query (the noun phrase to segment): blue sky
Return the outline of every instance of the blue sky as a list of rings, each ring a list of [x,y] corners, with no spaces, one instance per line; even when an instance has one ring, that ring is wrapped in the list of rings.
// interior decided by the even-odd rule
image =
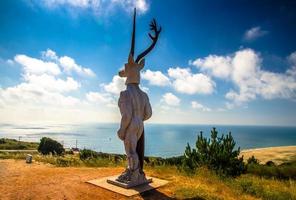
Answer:
[[[156,48],[146,57],[146,64],[142,74],[141,86],[149,95],[153,109],[153,118],[148,122],[161,123],[235,124],[278,125],[294,126],[296,122],[296,25],[296,6],[294,1],[189,1],[109,0],[71,0],[27,0],[13,1],[5,0],[0,2],[0,116],[1,122],[18,123],[28,122],[37,123],[118,122],[120,117],[117,105],[118,94],[124,87],[124,80],[117,76],[119,70],[127,60],[130,43],[133,6],[138,8],[137,22],[136,55],[144,50],[150,43],[147,33],[150,21],[154,16],[163,28]]]

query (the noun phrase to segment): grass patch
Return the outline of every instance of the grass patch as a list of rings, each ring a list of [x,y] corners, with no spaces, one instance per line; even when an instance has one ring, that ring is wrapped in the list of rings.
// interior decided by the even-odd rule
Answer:
[[[262,178],[247,174],[249,175],[244,175],[238,178],[233,179],[229,179],[227,184],[232,188],[236,190],[238,190],[245,194],[249,194],[256,197],[268,200],[292,200],[296,199],[296,182],[293,180],[284,180],[268,179]]]
[[[292,179],[296,179],[296,161],[289,161],[291,162],[280,164],[282,165],[272,165],[252,164],[248,164],[247,167],[247,173],[256,175],[257,176],[268,178],[285,179],[285,180]]]
[[[14,139],[0,138],[0,149],[3,150],[36,150],[38,147],[39,143],[33,142],[29,142],[19,141]]]
[[[32,152],[34,153],[29,153],[33,156],[33,160],[39,162],[48,163],[54,165],[58,167],[108,167],[125,166],[125,164],[124,160],[115,160],[113,156],[106,157],[102,157],[90,158],[82,160],[80,158],[78,154],[66,154],[62,156],[52,155],[44,155],[40,154],[37,152]],[[20,159],[25,160],[27,153],[19,152],[0,152],[0,159]]]
[[[163,190],[170,194],[171,197],[178,199],[228,199],[246,199],[244,200],[259,199],[273,200],[275,199],[296,200],[296,181],[292,179],[283,180],[269,178],[252,174],[245,174],[235,178],[218,175],[213,171],[205,167],[198,168],[193,172],[189,174],[184,171],[178,169],[178,166],[169,164],[161,161],[157,158],[149,158],[145,165],[145,171],[148,175],[167,180],[170,182]],[[98,153],[94,156],[86,157],[82,160],[79,154],[66,154],[62,156],[50,155],[42,155],[37,152],[33,152],[33,160],[38,162],[49,163],[58,167],[125,167],[126,164],[125,157],[119,158],[115,155],[111,155]],[[0,159],[20,159],[25,160],[27,153],[17,152],[0,152]]]
[[[28,153],[16,152],[0,152],[0,159],[25,159],[27,154]]]

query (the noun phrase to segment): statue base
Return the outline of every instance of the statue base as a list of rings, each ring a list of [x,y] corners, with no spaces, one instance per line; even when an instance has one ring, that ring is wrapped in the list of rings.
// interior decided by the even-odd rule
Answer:
[[[107,183],[111,184],[127,189],[138,186],[148,184],[152,182],[152,178],[148,178],[148,180],[146,177],[139,179],[136,181],[130,181],[126,183],[118,181],[116,176],[111,178],[107,179]]]
[[[87,181],[87,183],[91,184],[98,187],[123,195],[127,197],[130,197],[145,192],[155,189],[156,189],[165,185],[169,182],[168,181],[153,177],[151,177],[147,176],[146,178],[151,181],[151,182],[147,184],[143,183],[144,184],[136,186],[129,188],[124,188],[127,187],[121,184],[120,182],[120,186],[116,185],[116,180],[119,175],[114,175],[116,176],[101,177]]]

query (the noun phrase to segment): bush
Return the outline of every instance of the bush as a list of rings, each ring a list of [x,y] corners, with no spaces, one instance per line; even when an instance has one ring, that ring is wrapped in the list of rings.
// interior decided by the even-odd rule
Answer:
[[[222,133],[222,137],[218,137],[218,133],[214,127],[211,132],[211,139],[204,138],[202,132],[198,136],[196,143],[196,149],[192,149],[188,143],[185,150],[184,157],[182,163],[182,168],[187,171],[191,171],[195,170],[198,166],[206,166],[211,169],[215,170],[217,173],[232,176],[237,176],[241,174],[241,173],[245,171],[245,166],[243,162],[243,157],[238,158],[240,152],[240,148],[234,151],[235,143],[231,133],[230,133],[225,136]]]
[[[0,144],[5,144],[6,143],[4,138],[1,138],[0,140]]]
[[[106,153],[98,152],[88,149],[84,149],[80,151],[79,156],[81,160],[94,159],[92,158],[97,159],[106,159],[111,160],[116,162],[120,160],[124,159],[125,156],[124,155],[114,154],[110,154]]]
[[[272,161],[267,161],[265,165],[270,166],[275,166],[275,163]]]
[[[65,151],[65,150],[62,145],[58,142],[50,138],[44,137],[40,140],[40,143],[38,147],[38,151],[43,154],[46,155],[50,154],[50,153],[54,155],[62,155]]]
[[[273,188],[277,186],[266,185],[268,186],[266,186],[259,182],[253,180],[255,179],[253,179],[245,178],[236,180],[238,183],[240,190],[242,190],[243,193],[246,193],[256,197],[261,198],[264,200],[283,200],[294,199],[291,193],[288,191],[282,188]]]
[[[248,164],[247,171],[247,173],[253,174],[258,176],[267,178],[286,179],[296,179],[296,162],[291,162],[289,163],[285,163],[278,166],[273,163],[274,164],[266,163],[265,165],[253,164]]]
[[[7,150],[30,150],[37,149],[38,145],[38,143],[32,142],[19,141],[14,139],[0,138],[0,149]]]
[[[253,157],[251,157],[247,160],[247,164],[259,164],[259,160],[254,157],[254,155],[251,156]]]
[[[82,150],[81,150],[79,155],[81,160],[84,160],[92,158],[97,158],[97,155],[98,153],[94,151],[88,149],[84,149]]]

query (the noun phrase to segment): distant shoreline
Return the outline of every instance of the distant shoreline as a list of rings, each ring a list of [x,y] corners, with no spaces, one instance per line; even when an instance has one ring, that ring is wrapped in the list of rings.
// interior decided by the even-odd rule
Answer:
[[[240,155],[243,155],[245,160],[246,160],[252,156],[254,155],[256,159],[257,159],[261,162],[259,163],[265,163],[268,161],[272,161],[276,163],[276,164],[280,164],[294,159],[295,161],[296,157],[296,145],[294,146],[281,146],[267,147],[250,149],[242,150],[241,151]]]

